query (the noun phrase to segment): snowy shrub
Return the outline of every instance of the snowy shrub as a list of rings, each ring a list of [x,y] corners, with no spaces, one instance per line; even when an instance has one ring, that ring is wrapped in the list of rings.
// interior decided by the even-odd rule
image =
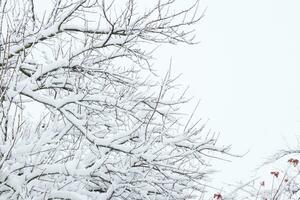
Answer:
[[[212,170],[207,161],[216,153],[228,153],[228,147],[216,145],[216,136],[188,118],[184,124],[179,108],[188,101],[178,90],[170,72],[161,77],[156,75],[150,63],[152,46],[161,43],[193,43],[190,26],[202,18],[202,12],[197,11],[198,1],[186,8],[175,9],[176,3],[172,0],[152,2],[152,7],[142,8],[138,1],[62,0],[51,1],[17,0],[0,1],[1,44],[0,49],[1,120],[0,141],[0,199],[70,199],[74,200],[125,199],[198,199],[206,184],[206,176]]]

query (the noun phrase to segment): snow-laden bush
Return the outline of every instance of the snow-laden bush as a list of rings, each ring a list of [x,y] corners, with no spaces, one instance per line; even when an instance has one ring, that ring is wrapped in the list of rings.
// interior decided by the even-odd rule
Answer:
[[[198,1],[186,8],[175,9],[173,0],[152,2],[152,7],[143,8],[138,1],[62,0],[51,1],[17,0],[0,0],[0,32],[1,44],[0,48],[1,98],[0,163],[0,199],[72,199],[76,200],[109,199],[188,199],[201,194],[206,183],[206,176],[211,170],[207,162],[214,152],[228,152],[226,147],[216,146],[216,138],[213,134],[203,131],[203,126],[197,126],[189,120],[184,124],[178,108],[188,100],[176,90],[174,80],[169,72],[162,78],[156,76],[149,62],[151,56],[150,45],[161,43],[193,43],[193,37],[188,26],[202,19],[202,14],[197,11]]]

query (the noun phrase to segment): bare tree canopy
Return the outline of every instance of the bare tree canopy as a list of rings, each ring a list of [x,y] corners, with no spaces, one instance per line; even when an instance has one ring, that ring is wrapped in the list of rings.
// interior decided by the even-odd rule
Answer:
[[[23,0],[0,0],[0,69],[1,100],[0,161],[0,199],[68,199],[77,200],[120,199],[191,199],[201,194],[206,183],[206,176],[211,170],[207,162],[214,152],[227,153],[228,147],[216,146],[216,137],[212,134],[188,120],[186,124],[181,124],[179,108],[188,100],[176,90],[175,80],[169,72],[162,78],[155,75],[149,63],[151,52],[146,46],[161,43],[193,43],[191,25],[199,21],[203,16],[198,9],[198,0],[185,8],[176,9],[174,0],[152,2],[152,7],[142,8],[137,1],[129,0],[104,1],[98,0],[67,0],[45,1]],[[25,111],[37,107],[41,110],[42,116],[38,122],[29,118]],[[39,11],[38,4],[45,4],[46,12]]]

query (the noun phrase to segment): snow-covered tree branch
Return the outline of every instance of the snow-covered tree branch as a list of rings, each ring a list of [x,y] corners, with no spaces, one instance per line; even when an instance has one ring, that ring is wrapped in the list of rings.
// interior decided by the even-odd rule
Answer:
[[[203,192],[207,175],[211,170],[207,161],[215,152],[228,153],[228,147],[216,146],[216,136],[189,122],[182,124],[179,108],[188,100],[174,88],[174,79],[169,72],[162,78],[156,76],[149,62],[151,56],[150,45],[161,43],[194,43],[190,26],[204,17],[198,9],[198,1],[185,8],[175,9],[176,2],[172,0],[152,2],[152,8],[143,8],[138,1],[63,0],[49,1],[19,0],[13,1],[5,0],[0,2],[0,69],[1,114],[0,147],[0,199],[147,199],[188,199]],[[40,109],[42,118],[38,121],[28,117],[29,109]],[[49,3],[44,13],[37,9],[38,4]]]

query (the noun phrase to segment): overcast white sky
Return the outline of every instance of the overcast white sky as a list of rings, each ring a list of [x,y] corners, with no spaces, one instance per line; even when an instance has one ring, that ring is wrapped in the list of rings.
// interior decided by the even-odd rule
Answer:
[[[233,145],[233,153],[243,153],[250,149],[250,153],[242,159],[233,159],[233,163],[226,163],[219,166],[224,170],[215,177],[220,181],[228,182],[249,177],[250,172],[268,156],[280,149],[296,144],[295,140],[300,136],[300,11],[300,1],[296,0],[210,0],[209,3],[203,1],[202,6],[208,5],[205,19],[197,26],[197,39],[202,40],[200,44],[192,47],[188,46],[181,46],[169,48],[161,48],[158,55],[159,62],[166,64],[172,55],[174,72],[183,73],[182,82],[190,86],[190,94],[202,100],[199,111],[200,115],[209,118],[209,127],[221,132],[220,143]]]
[[[215,176],[216,182],[229,182],[241,179],[248,179],[252,170],[264,160],[264,158],[282,148],[297,144],[296,140],[300,135],[300,11],[300,0],[208,0],[202,0],[201,8],[208,6],[205,18],[196,26],[197,39],[201,41],[199,45],[191,46],[161,47],[157,52],[157,67],[167,67],[171,56],[173,61],[173,70],[177,73],[184,73],[180,82],[190,86],[190,93],[195,97],[202,100],[198,111],[199,115],[210,119],[208,126],[221,134],[220,144],[232,144],[234,153],[244,153],[249,150],[251,151],[242,159],[235,159],[230,163],[218,163],[218,168],[223,171]]]

